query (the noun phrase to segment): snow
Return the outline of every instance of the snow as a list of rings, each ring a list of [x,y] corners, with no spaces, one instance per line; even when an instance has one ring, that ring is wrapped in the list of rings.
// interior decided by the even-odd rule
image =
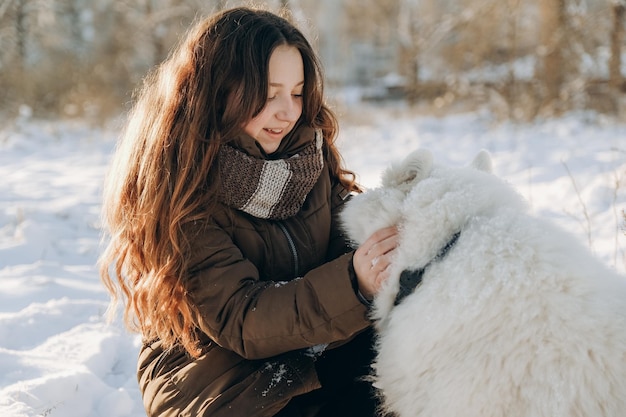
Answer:
[[[97,273],[96,260],[102,248],[99,217],[102,180],[116,139],[116,128],[94,128],[85,123],[32,120],[27,113],[21,119],[0,131],[0,341],[0,415],[6,417],[39,416],[90,416],[115,417],[144,415],[134,371],[140,342],[139,336],[125,332],[120,320],[108,325],[103,318],[109,300]],[[431,148],[437,161],[450,164],[467,164],[480,149],[489,149],[494,160],[495,172],[516,187],[529,201],[534,211],[560,224],[588,246],[603,262],[622,273],[626,272],[626,242],[622,212],[626,207],[626,126],[592,113],[579,113],[529,124],[497,123],[486,113],[479,112],[451,115],[440,118],[364,107],[357,117],[344,117],[338,142],[348,167],[357,172],[359,180],[367,187],[376,186],[381,172],[387,165],[419,147]]]

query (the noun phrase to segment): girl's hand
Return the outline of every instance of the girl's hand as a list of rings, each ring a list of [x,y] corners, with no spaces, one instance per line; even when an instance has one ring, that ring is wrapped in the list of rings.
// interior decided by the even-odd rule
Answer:
[[[391,262],[394,251],[398,244],[398,233],[396,227],[388,227],[379,230],[374,233],[355,251],[353,259],[353,265],[357,278],[359,290],[363,296],[371,300],[379,290],[382,284],[389,276],[388,268]]]

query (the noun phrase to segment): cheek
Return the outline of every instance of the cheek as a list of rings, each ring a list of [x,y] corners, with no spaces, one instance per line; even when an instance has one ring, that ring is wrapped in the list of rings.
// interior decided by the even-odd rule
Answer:
[[[243,127],[245,133],[249,135],[254,137],[256,133],[255,132],[254,124],[254,120],[247,122]]]
[[[298,105],[299,115],[302,116],[303,112],[303,107],[304,109],[303,102],[302,100],[299,100]]]
[[[263,127],[263,112],[262,112],[254,118],[247,122],[244,126],[244,131],[249,135],[256,138],[259,132]]]

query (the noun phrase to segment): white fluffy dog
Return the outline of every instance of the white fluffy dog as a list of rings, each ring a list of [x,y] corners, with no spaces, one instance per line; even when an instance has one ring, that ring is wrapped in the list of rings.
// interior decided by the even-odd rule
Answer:
[[[485,150],[478,154],[469,167],[448,168],[435,165],[428,151],[418,150],[383,173],[382,186],[355,197],[348,203],[342,215],[342,221],[349,236],[357,245],[378,228],[396,224],[400,231],[400,242],[389,279],[375,299],[372,314],[378,331],[377,358],[373,366],[375,385],[381,390],[385,411],[401,417],[626,417],[626,279],[606,267],[573,237],[553,225],[530,214],[524,201],[514,189],[491,173],[491,158]],[[409,282],[421,279],[415,290],[400,277]]]

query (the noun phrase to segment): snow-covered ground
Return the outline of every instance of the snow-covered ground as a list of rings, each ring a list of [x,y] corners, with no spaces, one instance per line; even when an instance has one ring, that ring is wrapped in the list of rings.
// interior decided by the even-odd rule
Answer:
[[[24,120],[0,132],[0,415],[4,417],[38,416],[115,417],[144,415],[135,377],[135,367],[139,338],[126,332],[119,321],[108,326],[102,318],[109,299],[100,283],[95,263],[101,248],[99,222],[101,184],[116,138],[116,129],[96,129],[79,123]],[[626,273],[626,240],[622,210],[626,209],[626,125],[614,123],[590,113],[572,114],[559,119],[523,125],[493,123],[489,115],[477,112],[439,118],[422,116],[399,116],[397,112],[364,109],[359,116],[343,122],[339,142],[347,165],[356,172],[364,186],[374,187],[382,170],[391,162],[419,147],[431,148],[437,161],[452,164],[466,164],[483,147],[492,153],[496,173],[514,185],[538,214],[549,217],[571,231],[607,264],[622,273]]]

